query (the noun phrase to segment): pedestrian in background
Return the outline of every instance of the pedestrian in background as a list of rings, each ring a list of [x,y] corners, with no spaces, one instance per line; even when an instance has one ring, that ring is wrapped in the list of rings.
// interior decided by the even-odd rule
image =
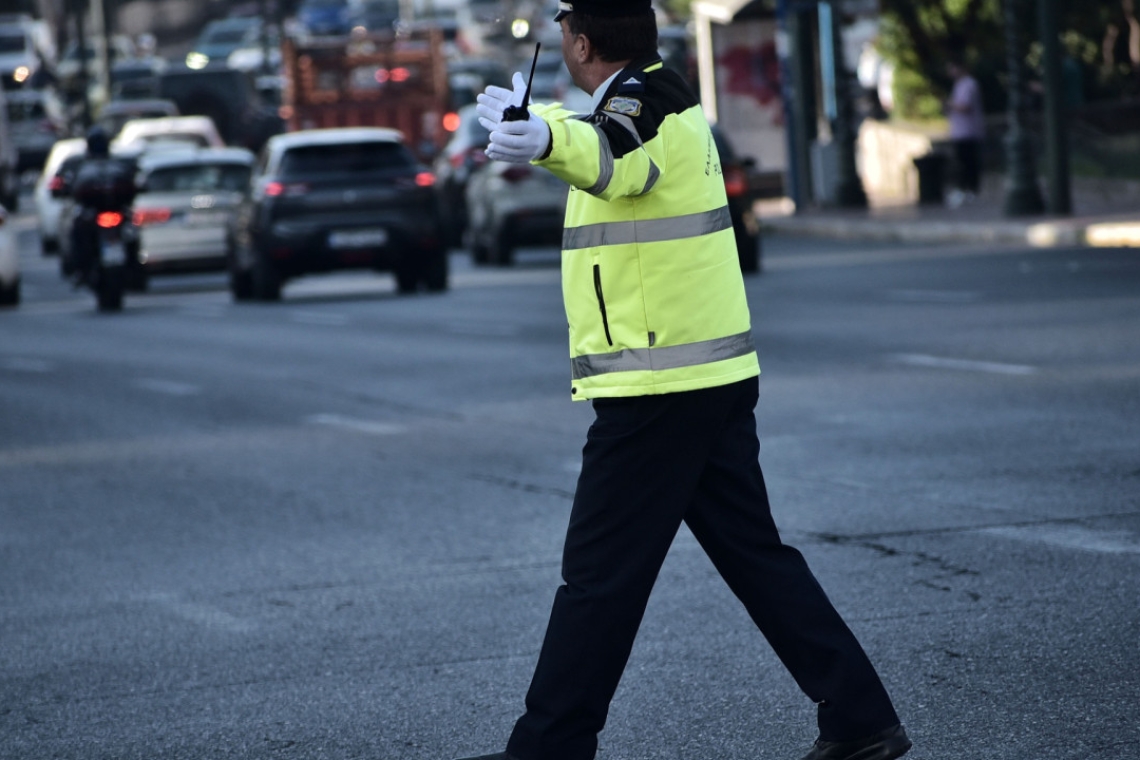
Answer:
[[[504,108],[521,104],[526,82],[516,73],[513,91],[491,86],[478,98],[481,121],[491,133],[487,155],[495,160],[542,165],[570,184],[562,248],[563,292],[570,330],[571,398],[592,401],[596,417],[589,430],[564,547],[562,576],[522,715],[516,723],[504,751],[480,760],[591,760],[663,559],[684,521],[807,696],[817,704],[819,737],[804,760],[891,760],[912,746],[875,669],[796,549],[782,543],[770,512],[761,468],[755,418],[759,369],[719,159],[706,118],[690,88],[658,57],[656,20],[649,0],[564,0],[555,19],[561,24],[563,57],[576,86],[594,95],[592,113],[577,116],[554,106],[533,106],[521,121],[503,120]]]
[[[948,202],[951,207],[957,207],[976,199],[980,191],[985,123],[983,106],[980,87],[976,79],[970,75],[962,57],[954,55],[947,65],[947,72],[954,83],[945,107],[949,123],[949,134],[954,150],[957,188],[948,194]]]

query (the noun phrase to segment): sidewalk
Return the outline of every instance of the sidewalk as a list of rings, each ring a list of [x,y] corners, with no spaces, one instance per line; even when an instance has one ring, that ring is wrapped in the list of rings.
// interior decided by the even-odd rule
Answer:
[[[1061,217],[1046,214],[1026,217],[1005,217],[1002,212],[1004,200],[1004,176],[986,176],[980,195],[973,201],[955,209],[944,206],[915,204],[871,197],[868,210],[832,209],[809,209],[795,214],[789,200],[760,202],[759,213],[765,230],[789,234],[850,240],[891,241],[923,244],[949,243],[1027,245],[1042,247],[1103,246],[1107,247],[1140,246],[1140,181],[1074,179],[1071,188],[1074,214]],[[1043,180],[1040,184],[1043,195],[1046,187]]]

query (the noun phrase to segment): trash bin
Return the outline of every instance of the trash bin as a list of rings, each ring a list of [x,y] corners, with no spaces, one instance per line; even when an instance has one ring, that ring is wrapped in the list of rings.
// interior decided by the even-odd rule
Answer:
[[[938,153],[931,153],[912,159],[918,174],[918,203],[922,205],[933,204],[942,204],[944,200],[944,186],[947,160],[945,155]]]

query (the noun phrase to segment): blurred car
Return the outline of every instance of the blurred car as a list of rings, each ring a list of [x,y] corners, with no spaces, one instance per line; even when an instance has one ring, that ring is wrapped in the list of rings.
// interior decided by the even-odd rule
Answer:
[[[399,0],[362,0],[349,7],[349,26],[354,30],[361,27],[370,34],[385,33],[391,33],[399,19],[400,13],[400,5]]]
[[[124,124],[129,121],[137,119],[153,119],[180,115],[177,105],[171,101],[162,99],[129,99],[127,100],[113,100],[104,105],[99,114],[98,122],[112,138],[118,135]]]
[[[18,154],[17,171],[22,172],[28,169],[41,169],[54,143],[66,134],[67,128],[63,107],[52,90],[22,90],[6,93],[8,129]]]
[[[10,211],[14,212],[18,209],[20,177],[17,170],[18,158],[18,153],[9,129],[6,103],[7,99],[5,92],[0,87],[0,205],[4,205]]]
[[[30,81],[41,65],[40,57],[36,49],[35,41],[30,29],[20,16],[12,16],[5,19],[0,25],[0,87],[9,90],[21,89]]]
[[[450,246],[461,246],[468,221],[466,198],[467,185],[472,173],[488,162],[485,150],[489,141],[489,132],[479,123],[475,105],[467,105],[458,111],[459,125],[436,159],[433,165],[440,202],[441,221],[445,242]]]
[[[224,271],[226,263],[228,233],[236,209],[249,185],[254,157],[251,152],[240,148],[203,148],[183,151],[174,150],[142,155],[138,161],[138,192],[133,204],[133,221],[139,232],[139,260],[147,274],[172,271]]]
[[[66,48],[55,69],[58,85],[68,99],[82,95],[80,82],[83,71],[78,45],[73,40]],[[113,66],[122,61],[134,58],[135,48],[130,38],[124,35],[112,35],[111,41],[109,65]],[[85,57],[92,77],[88,84],[89,90],[98,84],[94,75],[97,57],[107,48],[103,36],[88,37],[85,46]]]
[[[8,211],[0,205],[0,306],[9,306],[18,304],[20,300],[20,273],[16,235],[12,228]]]
[[[513,264],[515,248],[522,246],[561,244],[568,188],[566,183],[545,169],[527,164],[522,165],[493,161],[471,176],[466,191],[468,224],[464,240],[475,262],[507,266]]]
[[[109,74],[110,92],[108,97],[112,100],[152,99],[157,96],[160,75],[167,69],[167,63],[164,59],[152,56],[119,61],[112,65]]]
[[[82,138],[68,138],[56,142],[48,155],[33,192],[33,200],[37,214],[40,233],[41,249],[45,255],[59,249],[59,238],[60,215],[63,209],[63,200],[53,196],[52,189],[62,187],[63,178],[58,175],[65,160],[71,157],[82,156],[86,149],[86,140]]]
[[[414,292],[421,284],[433,292],[447,288],[447,252],[439,235],[439,221],[433,174],[418,162],[395,129],[357,127],[308,130],[273,136],[267,143],[249,194],[244,199],[234,227],[230,262],[231,290],[236,299],[278,300],[285,280],[310,273],[349,269],[371,269],[394,272],[399,293]]]
[[[350,10],[346,0],[303,0],[297,10],[296,18],[304,34],[312,36],[347,35],[351,29],[350,20]]]
[[[754,209],[755,201],[760,197],[763,179],[757,171],[755,160],[738,157],[722,131],[714,125],[711,129],[720,159],[741,269],[745,273],[757,273],[762,269],[761,256],[760,227]]]
[[[152,144],[157,142],[174,143],[184,143],[200,147],[224,147],[224,143],[212,119],[205,116],[174,116],[170,117],[137,119],[125,122],[118,134],[112,142],[111,149],[121,151],[143,144]]]
[[[192,69],[201,69],[216,61],[225,61],[235,50],[253,45],[259,40],[262,22],[258,17],[230,17],[213,21],[206,25],[196,40],[191,51],[187,55],[185,61],[187,66]]]

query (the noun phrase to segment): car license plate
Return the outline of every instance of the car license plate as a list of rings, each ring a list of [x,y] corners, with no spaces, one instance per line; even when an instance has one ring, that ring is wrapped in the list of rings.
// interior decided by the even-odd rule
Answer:
[[[185,217],[185,224],[188,226],[200,227],[205,226],[216,226],[225,223],[226,216],[224,212],[188,212]]]
[[[329,234],[329,247],[337,249],[344,249],[378,247],[387,244],[389,236],[386,229],[378,228],[369,228],[356,230],[336,231]]]
[[[124,264],[126,259],[125,249],[122,242],[117,240],[103,240],[101,243],[101,263],[105,266],[115,266]]]

